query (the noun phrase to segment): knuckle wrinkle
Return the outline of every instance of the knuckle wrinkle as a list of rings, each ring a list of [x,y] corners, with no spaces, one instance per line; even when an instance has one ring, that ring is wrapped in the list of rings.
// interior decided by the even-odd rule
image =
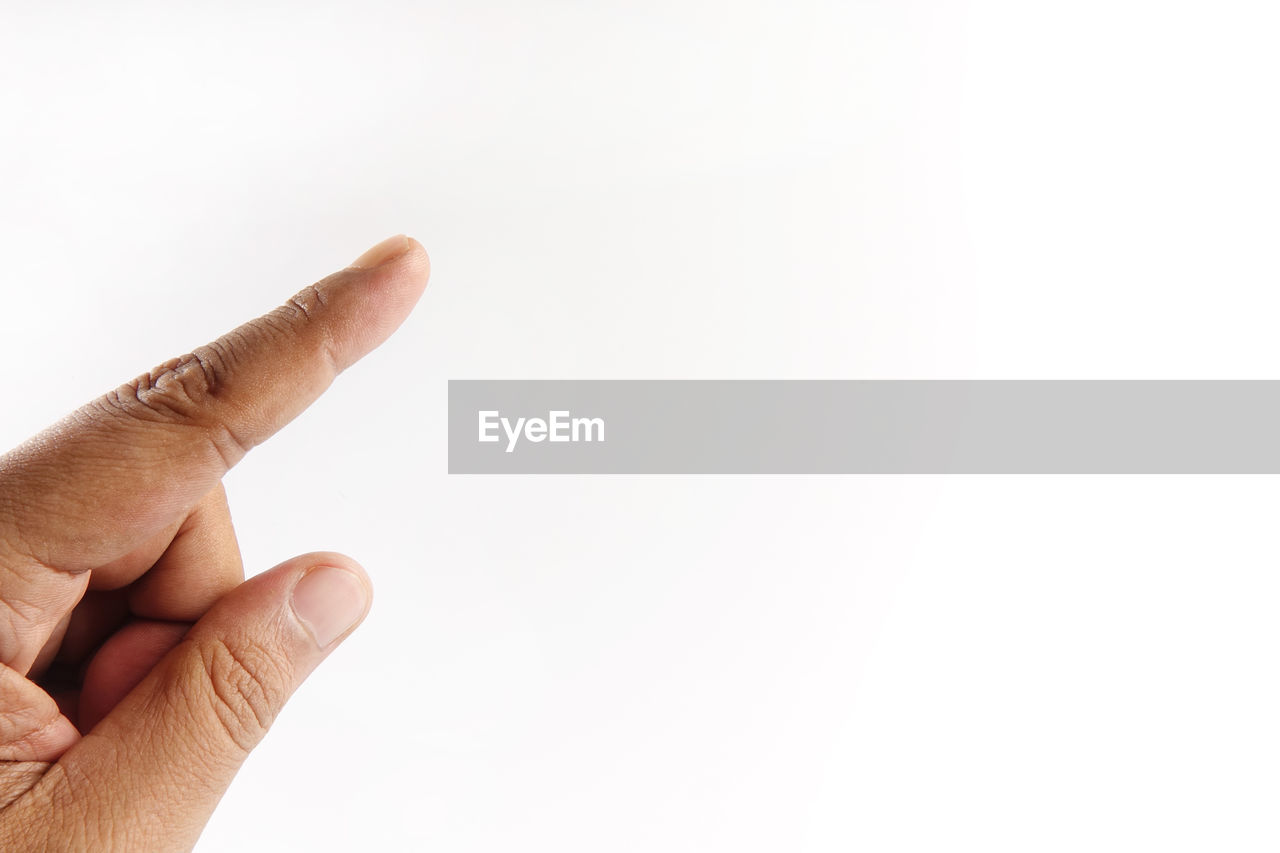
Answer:
[[[283,700],[284,689],[279,668],[262,648],[250,646],[238,649],[223,641],[216,641],[201,650],[201,675],[205,680],[206,694],[221,728],[233,743],[246,753],[259,743],[272,723],[279,703]]]

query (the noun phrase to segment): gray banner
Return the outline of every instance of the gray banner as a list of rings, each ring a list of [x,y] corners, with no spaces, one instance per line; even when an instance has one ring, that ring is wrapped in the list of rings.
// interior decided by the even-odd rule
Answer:
[[[1280,474],[1280,381],[882,381],[450,380],[449,385],[449,472],[458,474]]]

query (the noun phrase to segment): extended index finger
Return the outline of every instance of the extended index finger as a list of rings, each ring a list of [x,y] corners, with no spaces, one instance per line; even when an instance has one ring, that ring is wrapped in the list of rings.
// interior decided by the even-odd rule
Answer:
[[[95,568],[127,552],[130,547],[190,510],[233,464],[300,413],[328,387],[338,373],[380,344],[401,324],[425,288],[430,263],[420,243],[401,235],[376,246],[354,264],[299,292],[280,307],[179,358],[170,361],[94,401],[0,459],[0,598],[12,603],[7,586],[43,568],[75,573]]]

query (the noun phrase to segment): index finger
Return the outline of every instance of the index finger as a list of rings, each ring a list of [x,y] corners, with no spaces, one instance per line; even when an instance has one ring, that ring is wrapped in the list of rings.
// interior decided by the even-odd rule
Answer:
[[[347,268],[303,289],[280,307],[103,395],[0,459],[0,570],[0,600],[14,602],[7,585],[42,569],[76,574],[106,564],[189,510],[248,452],[298,415],[329,386],[337,374],[380,344],[402,323],[424,289],[429,272],[429,257],[418,242],[401,235],[380,243]]]

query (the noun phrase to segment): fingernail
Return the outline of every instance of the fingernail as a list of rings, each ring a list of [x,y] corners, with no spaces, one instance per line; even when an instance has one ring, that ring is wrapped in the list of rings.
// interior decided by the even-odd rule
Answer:
[[[306,626],[321,649],[326,648],[360,621],[367,607],[369,595],[366,586],[352,571],[336,567],[320,566],[308,571],[295,586],[292,596],[292,606],[300,621]]]
[[[397,258],[407,250],[409,243],[406,235],[399,234],[381,242],[366,251],[357,260],[350,264],[350,268],[358,268],[365,269],[377,267]]]

